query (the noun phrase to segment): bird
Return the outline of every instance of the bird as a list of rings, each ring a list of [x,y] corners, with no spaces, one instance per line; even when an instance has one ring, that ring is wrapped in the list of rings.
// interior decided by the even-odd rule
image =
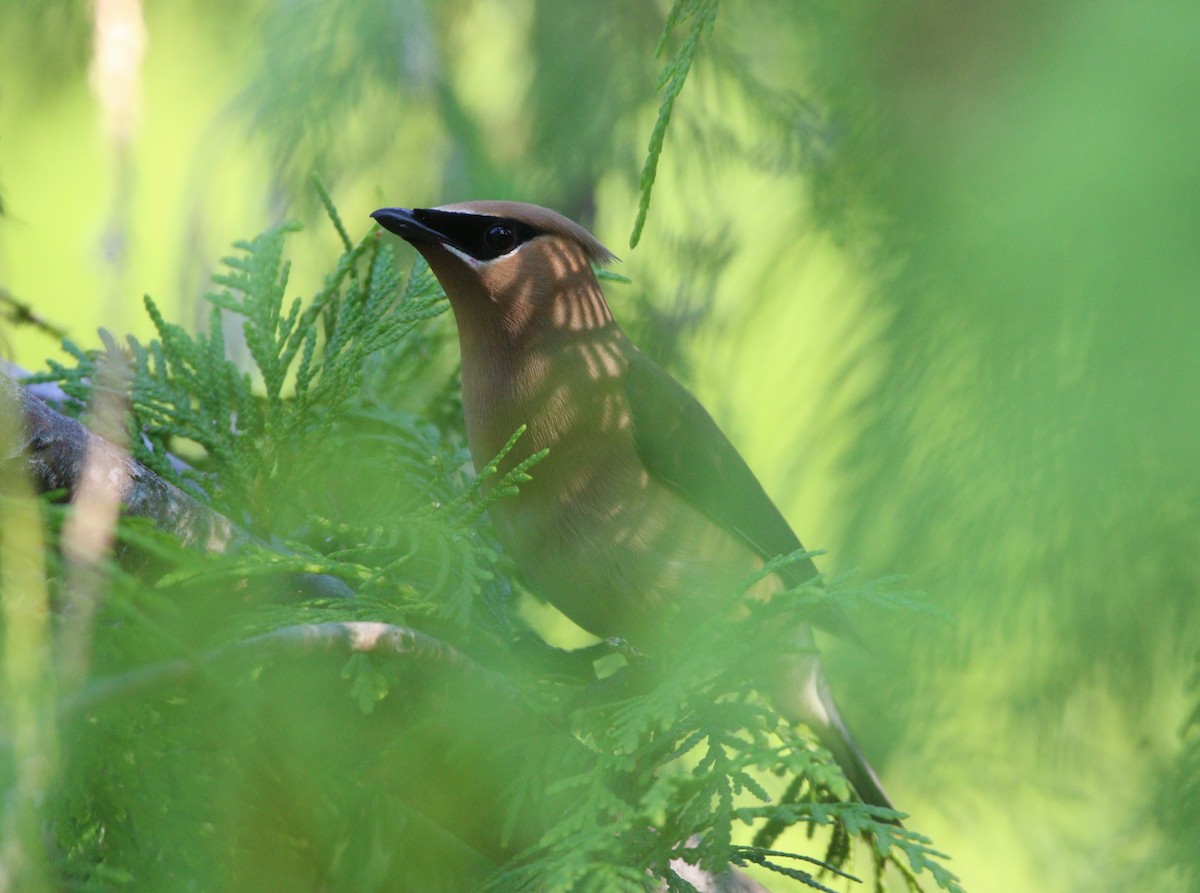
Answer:
[[[424,258],[448,297],[459,333],[463,406],[469,447],[477,472],[494,460],[522,424],[527,430],[505,458],[508,468],[542,450],[548,450],[516,495],[495,501],[489,509],[499,541],[514,560],[525,584],[584,629],[600,637],[624,640],[645,654],[668,647],[688,619],[721,610],[740,582],[772,558],[802,551],[800,540],[734,446],[694,395],[634,345],[614,319],[593,269],[617,260],[586,228],[553,210],[523,202],[480,200],[423,208],[385,207],[370,214],[382,227],[410,243]],[[843,721],[823,672],[810,627],[803,625],[795,634],[796,655],[788,661],[768,695],[788,721],[805,724],[835,759],[861,802],[892,810],[881,781]],[[773,589],[798,585],[818,574],[809,558],[785,564],[771,578]],[[842,615],[830,610],[834,627]]]

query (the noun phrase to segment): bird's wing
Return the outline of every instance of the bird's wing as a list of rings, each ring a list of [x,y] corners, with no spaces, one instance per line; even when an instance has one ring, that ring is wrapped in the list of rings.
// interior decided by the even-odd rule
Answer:
[[[800,541],[735,448],[701,404],[683,386],[640,352],[632,352],[625,380],[636,445],[646,468],[657,480],[678,492],[723,528],[735,534],[764,560],[802,549]],[[811,561],[796,562],[788,576],[801,582],[817,573]]]
[[[630,352],[625,384],[636,446],[649,473],[695,505],[717,524],[741,538],[763,561],[803,549],[801,542],[735,448],[694,395],[637,349]],[[814,612],[813,624],[837,635],[857,640],[857,633],[841,609],[831,605]],[[818,573],[810,559],[787,564],[779,573],[792,585],[799,585]]]

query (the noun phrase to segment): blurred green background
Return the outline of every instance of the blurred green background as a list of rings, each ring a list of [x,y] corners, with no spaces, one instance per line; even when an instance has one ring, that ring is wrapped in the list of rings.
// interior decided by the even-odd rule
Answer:
[[[882,4],[776,0],[722,4],[673,112],[644,236],[629,249],[646,147],[659,105],[658,70],[686,36],[685,24],[654,54],[670,5],[666,0],[73,1],[6,0],[0,10],[0,288],[89,346],[98,327],[150,334],[139,298],[148,291],[174,320],[194,321],[209,275],[229,244],[284,218],[315,219],[310,173],[322,174],[353,236],[365,231],[371,209],[488,197],[537,201],[584,221],[620,256],[632,284],[607,287],[617,317],[645,348],[691,386],[733,439],[828,572],[899,573],[950,621],[899,611],[856,616],[872,647],[829,643],[830,674],[851,723],[914,827],[933,836],[971,891],[1200,890],[1196,743],[1187,738],[1200,622],[1200,5],[1174,0],[1148,7],[1100,0]],[[340,250],[328,226],[312,226],[292,242],[295,293],[307,293]],[[5,354],[38,369],[56,342],[30,326],[4,325]]]

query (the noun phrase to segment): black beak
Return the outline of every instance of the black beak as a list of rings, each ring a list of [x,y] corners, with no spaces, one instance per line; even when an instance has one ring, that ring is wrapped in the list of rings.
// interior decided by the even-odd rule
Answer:
[[[410,242],[417,241],[444,241],[446,237],[418,221],[414,215],[414,209],[392,207],[375,210],[370,216],[386,229]]]

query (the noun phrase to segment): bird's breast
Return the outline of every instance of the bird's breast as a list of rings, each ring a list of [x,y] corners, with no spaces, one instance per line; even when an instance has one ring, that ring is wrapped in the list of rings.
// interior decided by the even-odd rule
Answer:
[[[539,450],[548,450],[517,495],[498,500],[490,510],[500,540],[519,566],[524,582],[581,626],[598,636],[619,636],[647,649],[658,648],[663,636],[733,601],[740,582],[762,563],[741,541],[714,522],[692,503],[650,475],[638,451],[622,376],[625,360],[619,341],[591,339],[576,346],[565,344],[551,356],[523,352],[518,358],[490,352],[488,361],[469,365],[464,351],[463,383],[468,432],[477,469],[489,463],[521,424],[528,428],[501,466],[501,473]]]
[[[534,470],[535,480],[515,498],[498,501],[492,508],[498,534],[519,565],[526,583],[585,629],[599,636],[619,636],[653,652],[663,641],[735,601],[741,581],[761,563],[742,543],[673,491],[653,480],[635,457],[615,452],[593,454],[583,468],[562,455],[560,468],[548,458]]]

